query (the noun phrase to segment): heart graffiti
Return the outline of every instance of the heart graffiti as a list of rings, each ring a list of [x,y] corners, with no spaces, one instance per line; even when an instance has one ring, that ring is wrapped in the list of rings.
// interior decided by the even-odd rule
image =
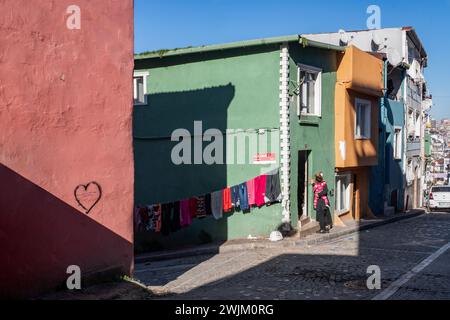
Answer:
[[[97,204],[100,200],[102,196],[102,190],[100,185],[97,182],[93,181],[86,184],[81,184],[76,187],[74,191],[74,195],[77,202],[85,211],[87,215]]]

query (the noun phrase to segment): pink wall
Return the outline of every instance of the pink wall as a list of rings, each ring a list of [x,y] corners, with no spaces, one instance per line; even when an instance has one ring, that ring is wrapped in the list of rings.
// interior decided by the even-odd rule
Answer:
[[[38,0],[1,0],[0,6],[0,132],[0,297],[30,297],[66,282],[66,268],[73,264],[80,266],[83,274],[115,268],[128,275],[131,271],[133,258],[132,211],[133,199],[132,116],[133,30],[133,0]],[[88,215],[77,202],[73,192],[77,186],[92,181],[99,182],[104,195]],[[75,4],[81,9],[81,29],[69,30],[66,25],[68,6]],[[95,189],[90,199],[85,199],[81,202],[88,208],[96,198]]]

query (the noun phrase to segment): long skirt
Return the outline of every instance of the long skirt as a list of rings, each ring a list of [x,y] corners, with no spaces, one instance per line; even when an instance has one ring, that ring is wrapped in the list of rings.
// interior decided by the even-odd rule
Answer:
[[[316,210],[317,215],[317,219],[319,223],[320,227],[320,230],[326,230],[327,225],[328,226],[331,228],[333,225],[331,214],[329,209],[325,206],[320,206],[320,204]]]

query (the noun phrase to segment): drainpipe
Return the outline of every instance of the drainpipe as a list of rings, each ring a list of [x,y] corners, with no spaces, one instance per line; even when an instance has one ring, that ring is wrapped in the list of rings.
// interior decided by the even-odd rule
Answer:
[[[382,143],[383,147],[382,156],[382,179],[383,201],[383,211],[386,206],[386,187],[385,189],[386,181],[386,146],[387,116],[386,99],[388,98],[387,89],[387,80],[388,60],[385,60],[383,66],[383,97],[381,100],[381,112],[382,116],[381,118],[383,127],[382,134]]]
[[[291,220],[290,209],[290,162],[291,158],[290,149],[290,130],[289,123],[290,119],[289,108],[289,50],[288,43],[286,42],[280,46],[280,66],[279,91],[280,123],[280,149],[281,155],[280,159],[281,169],[282,204],[282,224],[290,224]]]

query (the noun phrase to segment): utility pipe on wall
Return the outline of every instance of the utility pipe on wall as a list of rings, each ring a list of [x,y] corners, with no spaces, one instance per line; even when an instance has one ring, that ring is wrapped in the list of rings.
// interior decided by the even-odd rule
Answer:
[[[290,148],[289,105],[289,51],[287,42],[280,45],[280,84],[279,88],[280,96],[279,95],[280,103],[280,132],[281,172],[282,194],[282,220],[283,224],[287,224],[291,222],[290,209]]]

